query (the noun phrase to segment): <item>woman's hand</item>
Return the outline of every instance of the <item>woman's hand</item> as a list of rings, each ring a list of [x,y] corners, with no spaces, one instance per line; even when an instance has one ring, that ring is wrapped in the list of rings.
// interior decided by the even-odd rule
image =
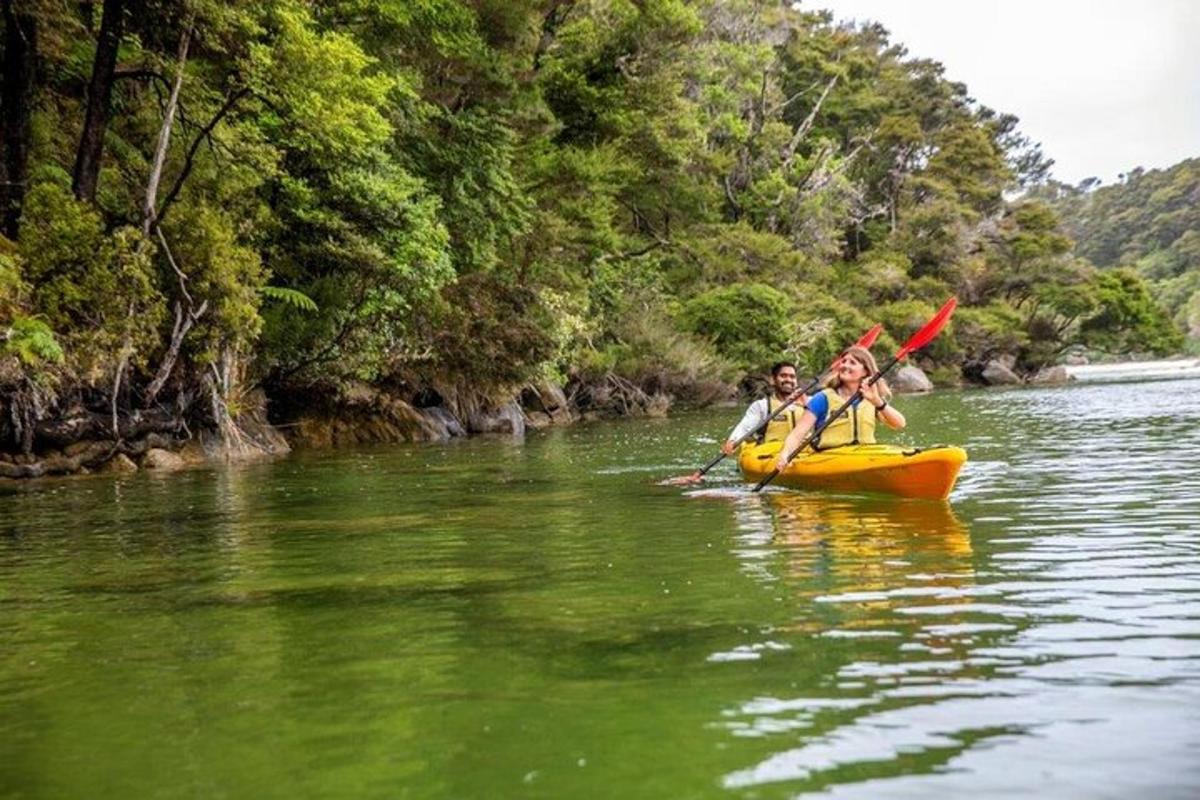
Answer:
[[[787,464],[791,456],[800,446],[815,424],[816,418],[812,412],[806,408],[796,427],[791,430],[785,439],[776,461],[776,467],[781,471]]]
[[[884,399],[881,395],[879,388],[875,385],[864,382],[860,387],[863,398],[877,408],[885,403]]]

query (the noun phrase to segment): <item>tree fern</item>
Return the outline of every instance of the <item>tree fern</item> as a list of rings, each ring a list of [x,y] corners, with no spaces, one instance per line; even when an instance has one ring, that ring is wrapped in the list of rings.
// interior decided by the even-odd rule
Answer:
[[[60,363],[64,359],[64,354],[52,331],[46,323],[33,318],[16,316],[5,333],[0,353],[16,356],[26,366],[35,366],[44,362]]]
[[[299,310],[313,312],[317,310],[317,304],[308,296],[302,292],[290,288],[274,286],[263,286],[259,290],[263,296],[269,299],[283,302]]]

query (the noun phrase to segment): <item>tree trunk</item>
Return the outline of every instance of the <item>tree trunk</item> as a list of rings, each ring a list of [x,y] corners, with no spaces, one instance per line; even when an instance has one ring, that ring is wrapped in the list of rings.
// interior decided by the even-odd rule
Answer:
[[[157,141],[143,207],[143,233],[148,236],[156,223],[157,194],[168,148],[174,119],[178,105],[178,100],[183,80],[190,41],[192,22],[190,17],[180,38],[177,69]]]
[[[104,0],[101,24],[89,87],[86,115],[74,166],[72,189],[78,199],[94,202],[103,152],[103,141],[110,117],[111,95],[118,52],[123,30],[124,0]]]
[[[3,148],[3,156],[0,160],[0,225],[4,234],[11,239],[17,239],[20,216],[26,189],[30,136],[30,111],[32,103],[37,53],[37,23],[35,17],[27,10],[20,12],[14,9],[14,0],[1,0],[5,28],[4,45],[3,77],[0,89],[0,138]]]

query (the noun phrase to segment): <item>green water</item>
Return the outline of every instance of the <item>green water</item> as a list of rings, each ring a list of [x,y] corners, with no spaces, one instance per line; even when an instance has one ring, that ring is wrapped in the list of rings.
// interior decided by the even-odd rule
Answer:
[[[1200,783],[1200,380],[902,398],[911,425],[901,442],[963,444],[972,457],[949,504],[771,491],[752,497],[726,466],[699,492],[653,485],[704,462],[738,410],[573,427],[529,437],[298,455],[274,463],[163,476],[93,477],[0,486],[0,796],[22,798],[229,797],[596,798],[783,797],[1196,797]]]

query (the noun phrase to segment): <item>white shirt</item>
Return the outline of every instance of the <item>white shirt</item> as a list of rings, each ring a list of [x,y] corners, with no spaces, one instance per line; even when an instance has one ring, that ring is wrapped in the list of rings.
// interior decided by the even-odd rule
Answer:
[[[737,441],[764,425],[771,416],[768,406],[768,398],[761,398],[750,405],[742,419],[729,435],[728,440]],[[779,406],[774,409],[778,412]],[[794,408],[795,404],[788,409]]]

